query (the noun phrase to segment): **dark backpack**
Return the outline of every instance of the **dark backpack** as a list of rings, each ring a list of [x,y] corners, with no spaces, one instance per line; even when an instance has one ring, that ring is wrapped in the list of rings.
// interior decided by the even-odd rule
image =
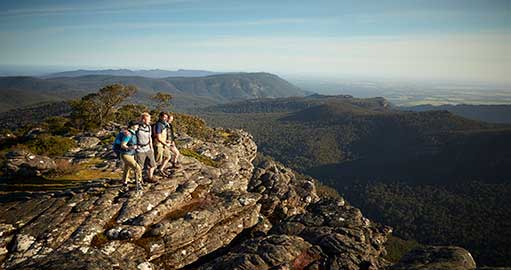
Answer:
[[[153,139],[156,139],[157,137],[156,130],[156,126],[158,122],[157,122],[153,124],[151,124],[152,135]]]

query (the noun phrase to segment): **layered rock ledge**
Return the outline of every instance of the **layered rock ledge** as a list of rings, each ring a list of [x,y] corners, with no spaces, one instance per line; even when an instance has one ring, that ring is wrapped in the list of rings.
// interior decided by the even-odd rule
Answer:
[[[222,136],[217,136],[211,141],[203,141],[185,136],[181,136],[180,147],[192,150],[197,156],[190,155],[182,157],[181,168],[173,170],[170,178],[163,178],[154,184],[146,184],[142,191],[123,190],[119,180],[99,179],[81,184],[71,189],[34,193],[0,203],[0,268],[8,269],[311,269],[382,269],[391,265],[382,257],[385,253],[384,244],[391,232],[390,228],[373,222],[364,217],[360,211],[343,200],[318,197],[313,179],[299,176],[289,169],[271,160],[265,160],[254,167],[253,163],[257,153],[257,147],[249,134],[240,130],[221,130]],[[86,160],[88,156],[105,158],[105,167],[116,167],[108,150],[98,146],[98,140],[88,137],[78,139],[83,148],[68,156]],[[10,164],[21,168],[32,161],[28,153],[19,153]],[[423,260],[410,258],[393,269],[404,269],[414,262],[425,264]],[[418,251],[416,258],[426,256]]]

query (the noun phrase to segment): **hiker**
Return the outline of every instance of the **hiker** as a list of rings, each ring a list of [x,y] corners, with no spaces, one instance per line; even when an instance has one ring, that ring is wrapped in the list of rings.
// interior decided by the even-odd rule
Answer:
[[[172,154],[171,162],[173,167],[175,168],[179,168],[180,166],[178,162],[180,154],[180,153],[176,146],[175,142],[175,138],[174,129],[172,123],[174,119],[173,115],[169,115],[168,123],[169,125],[169,130],[168,135],[170,145],[169,147],[170,151]]]
[[[136,134],[138,147],[136,150],[136,154],[135,156],[136,160],[143,170],[147,159],[148,162],[147,171],[147,182],[152,183],[157,182],[154,177],[154,172],[156,168],[156,163],[154,155],[152,137],[152,129],[150,124],[151,120],[151,116],[148,112],[141,113],[141,122]]]
[[[171,160],[170,145],[168,139],[169,123],[168,125],[169,114],[165,112],[160,112],[159,119],[154,126],[153,135],[154,141],[154,145],[156,162],[160,165],[158,170],[161,175],[165,177],[169,176],[164,170],[167,164]]]
[[[141,190],[142,180],[142,170],[140,166],[136,161],[134,156],[138,147],[137,142],[137,138],[136,133],[139,127],[139,123],[136,121],[130,121],[127,128],[120,131],[114,142],[114,150],[118,155],[123,162],[124,165],[123,178],[122,177],[124,187],[127,189],[130,170],[134,171],[136,183],[136,187],[137,191]]]

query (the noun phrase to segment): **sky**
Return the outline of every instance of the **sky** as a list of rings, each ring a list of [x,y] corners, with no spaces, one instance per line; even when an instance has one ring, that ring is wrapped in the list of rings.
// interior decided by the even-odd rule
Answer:
[[[451,0],[353,1],[337,0],[295,1],[193,0],[102,0],[76,1],[68,0],[4,1],[0,1],[0,65],[68,67],[72,68],[191,69],[203,69],[217,71],[263,71],[281,74],[301,74],[315,76],[361,76],[412,79],[431,79],[511,83],[511,0]]]

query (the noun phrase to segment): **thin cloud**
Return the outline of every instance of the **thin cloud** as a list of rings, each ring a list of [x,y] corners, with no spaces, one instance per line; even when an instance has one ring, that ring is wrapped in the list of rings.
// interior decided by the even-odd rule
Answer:
[[[270,19],[248,20],[229,21],[205,22],[165,22],[157,23],[153,22],[135,23],[130,22],[128,23],[89,24],[77,25],[69,25],[45,27],[35,30],[31,32],[59,33],[69,31],[84,30],[88,30],[92,29],[97,30],[110,30],[121,29],[125,30],[150,29],[169,29],[176,28],[199,27],[229,27],[234,26],[238,27],[249,26],[280,25],[318,24],[328,24],[335,23],[336,18],[332,17],[333,18],[286,18]]]
[[[89,13],[93,14],[110,13],[118,13],[130,10],[138,9],[143,7],[148,8],[160,6],[167,6],[173,4],[177,4],[198,2],[201,0],[147,0],[145,1],[107,1],[102,4],[91,6],[93,4],[72,6],[73,5],[65,5],[36,8],[22,8],[0,11],[0,16],[5,17],[16,17],[39,16],[65,15],[79,13]]]

